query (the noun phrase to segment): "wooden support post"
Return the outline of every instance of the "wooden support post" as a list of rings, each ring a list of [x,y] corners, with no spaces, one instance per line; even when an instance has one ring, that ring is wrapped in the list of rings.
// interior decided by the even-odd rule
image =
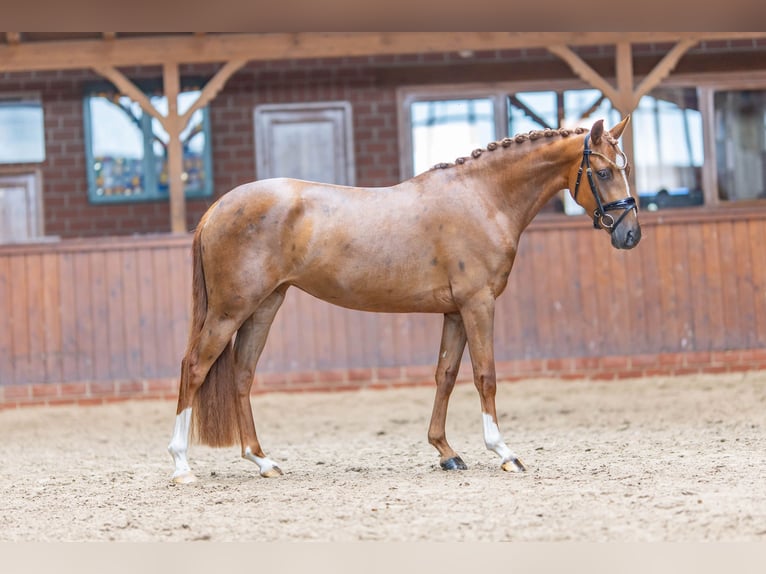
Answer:
[[[168,133],[169,139],[167,149],[168,156],[167,160],[170,208],[170,224],[172,233],[186,233],[186,208],[183,172],[183,152],[180,134],[183,127],[178,111],[178,97],[180,90],[180,81],[178,64],[173,63],[163,65],[163,76],[164,92],[167,100],[168,110],[164,127]]]
[[[95,71],[110,80],[120,91],[139,103],[143,111],[159,121],[169,136],[167,150],[170,215],[170,227],[172,233],[187,233],[185,190],[181,133],[186,127],[194,112],[208,104],[222,88],[226,81],[240,68],[247,63],[246,59],[227,61],[203,88],[198,98],[182,116],[178,112],[178,96],[180,92],[180,81],[178,63],[166,63],[163,67],[164,92],[168,103],[168,114],[163,116],[152,104],[150,100],[138,87],[115,68],[110,66],[94,67]]]
[[[633,74],[632,48],[629,42],[621,42],[616,45],[616,64],[617,98],[613,103],[623,117],[633,112],[638,103],[638,99],[634,94],[633,83],[634,79]],[[633,123],[629,122],[622,136],[622,148],[627,157],[634,161]],[[632,169],[629,176],[629,185],[635,190],[635,180],[636,170]]]

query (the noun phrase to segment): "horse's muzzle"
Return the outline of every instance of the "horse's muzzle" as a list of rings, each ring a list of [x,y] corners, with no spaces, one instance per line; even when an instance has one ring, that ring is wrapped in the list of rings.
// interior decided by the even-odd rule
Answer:
[[[640,226],[637,224],[634,225],[623,222],[623,224],[614,229],[611,234],[611,242],[613,246],[618,249],[631,249],[638,245],[642,235]]]

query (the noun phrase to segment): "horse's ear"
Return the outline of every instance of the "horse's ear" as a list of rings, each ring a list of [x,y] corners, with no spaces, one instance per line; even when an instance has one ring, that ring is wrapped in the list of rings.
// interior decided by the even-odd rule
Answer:
[[[594,146],[599,144],[604,131],[603,118],[594,123],[590,131],[591,141]]]
[[[613,138],[618,139],[620,138],[624,130],[628,124],[631,116],[627,115],[623,120],[611,129],[609,133]]]

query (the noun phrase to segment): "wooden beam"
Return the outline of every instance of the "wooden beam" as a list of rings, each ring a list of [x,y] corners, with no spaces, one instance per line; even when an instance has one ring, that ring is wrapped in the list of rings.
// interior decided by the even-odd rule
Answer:
[[[600,91],[615,104],[619,97],[618,91],[606,80],[592,68],[578,55],[568,47],[563,45],[550,45],[547,50],[559,57],[566,62],[577,75],[587,83]]]
[[[634,99],[633,83],[633,70],[632,49],[630,43],[626,42],[621,42],[616,45],[615,67],[617,90],[617,99],[612,101],[616,108],[624,115],[630,114],[638,102]]]
[[[623,117],[631,113],[637,105],[637,101],[634,96],[634,77],[632,53],[632,48],[630,42],[621,42],[616,45],[615,62],[615,69],[617,88],[617,99],[611,101]],[[622,148],[627,158],[634,158],[634,140],[633,123],[629,122],[622,135]],[[630,186],[635,189],[635,182],[636,170],[632,170],[628,176]]]
[[[216,74],[211,78],[203,88],[198,98],[184,114],[181,119],[182,129],[186,127],[193,113],[197,110],[203,107],[213,100],[223,87],[225,83],[233,74],[248,62],[245,60],[234,60],[228,62],[218,70]]]
[[[634,92],[635,107],[640,99],[658,85],[669,75],[676,66],[683,55],[698,42],[691,39],[685,39],[680,41],[675,45],[640,83]]]
[[[149,114],[160,122],[167,131],[166,122],[166,117],[161,114],[151,103],[149,99],[140,88],[139,88],[125,76],[115,68],[107,66],[101,67],[94,67],[94,71],[106,78],[111,82],[124,94],[128,96],[139,104],[143,111]]]
[[[324,33],[307,32],[303,33],[255,33],[157,36],[149,38],[135,37],[116,37],[105,50],[104,40],[76,40],[22,43],[16,46],[0,45],[0,71],[57,70],[111,66],[156,65],[190,63],[221,62],[243,59],[254,60],[367,56],[439,52],[474,51],[531,48],[546,48],[553,45],[565,46],[606,45],[622,42],[637,43],[656,43],[677,42],[684,39],[707,40],[766,38],[765,32],[388,32]]]

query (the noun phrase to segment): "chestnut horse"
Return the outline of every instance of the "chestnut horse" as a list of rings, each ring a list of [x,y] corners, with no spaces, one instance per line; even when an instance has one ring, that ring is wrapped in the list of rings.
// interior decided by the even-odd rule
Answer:
[[[195,481],[186,456],[192,429],[201,443],[219,447],[241,442],[242,456],[256,464],[264,478],[283,473],[263,451],[256,435],[250,399],[255,370],[271,325],[290,285],[326,301],[346,308],[378,312],[425,312],[445,315],[436,371],[436,392],[427,440],[438,450],[443,470],[467,468],[444,436],[448,404],[467,342],[476,386],[479,393],[485,446],[500,457],[503,471],[524,471],[524,464],[506,444],[499,429],[495,403],[496,383],[493,348],[494,300],[504,291],[522,232],[546,202],[566,187],[617,249],[635,248],[641,237],[635,201],[628,188],[627,161],[617,142],[629,120],[628,116],[608,132],[600,119],[589,130],[544,130],[503,139],[451,164],[443,164],[390,188],[354,188],[282,178],[258,181],[237,187],[221,197],[203,216],[193,237],[193,304],[189,342],[182,364],[176,422],[169,449],[175,463],[174,482]]]

